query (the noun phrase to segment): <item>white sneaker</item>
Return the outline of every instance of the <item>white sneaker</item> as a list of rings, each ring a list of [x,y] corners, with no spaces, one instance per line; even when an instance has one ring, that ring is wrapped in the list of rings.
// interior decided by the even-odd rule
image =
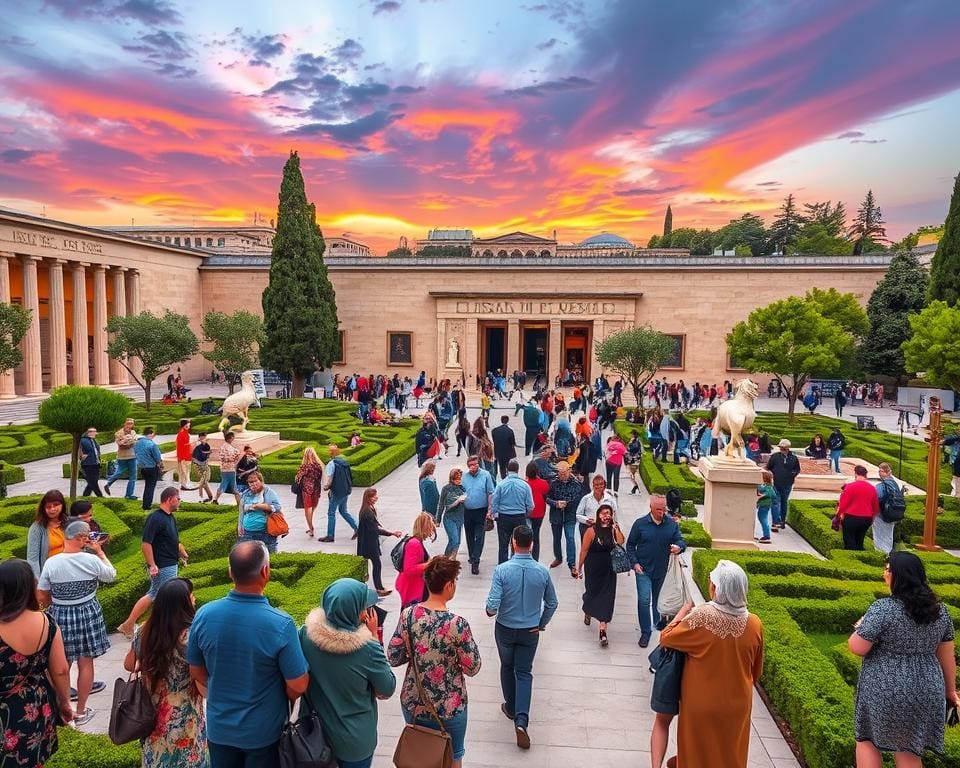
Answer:
[[[73,721],[74,726],[82,726],[88,723],[93,717],[95,712],[92,708],[86,707],[83,713],[76,715]]]

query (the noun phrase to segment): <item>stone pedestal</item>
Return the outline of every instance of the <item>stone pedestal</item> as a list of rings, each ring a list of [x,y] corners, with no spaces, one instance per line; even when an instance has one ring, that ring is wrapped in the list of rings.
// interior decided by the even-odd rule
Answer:
[[[757,497],[756,488],[762,479],[761,469],[752,462],[740,462],[711,456],[700,459],[698,467],[705,481],[704,526],[712,538],[714,549],[759,549],[754,539]]]
[[[245,445],[250,445],[258,456],[262,456],[293,444],[297,441],[281,441],[279,432],[273,432],[249,430],[237,434],[233,445],[241,450]],[[207,442],[211,446],[210,465],[219,466],[219,452],[224,442],[223,433],[214,431],[208,434]],[[169,471],[177,466],[176,451],[171,451],[163,455],[164,469]],[[195,440],[195,434],[191,438]]]

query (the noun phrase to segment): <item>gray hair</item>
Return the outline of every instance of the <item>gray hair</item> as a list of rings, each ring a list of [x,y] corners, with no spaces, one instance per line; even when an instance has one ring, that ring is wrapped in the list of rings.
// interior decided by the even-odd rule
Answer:
[[[739,565],[730,560],[721,559],[708,577],[715,588],[715,596],[713,602],[732,611],[745,612],[747,604],[748,580],[746,573]]]
[[[90,533],[90,526],[85,522],[78,520],[71,521],[73,522],[68,523],[64,530],[64,538],[67,540],[72,540]]]

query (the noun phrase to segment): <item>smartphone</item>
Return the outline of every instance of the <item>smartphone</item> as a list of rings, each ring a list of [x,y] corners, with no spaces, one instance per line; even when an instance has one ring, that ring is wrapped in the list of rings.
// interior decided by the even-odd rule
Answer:
[[[109,537],[109,534],[102,532],[90,532],[89,537],[90,541],[100,541],[104,540]]]

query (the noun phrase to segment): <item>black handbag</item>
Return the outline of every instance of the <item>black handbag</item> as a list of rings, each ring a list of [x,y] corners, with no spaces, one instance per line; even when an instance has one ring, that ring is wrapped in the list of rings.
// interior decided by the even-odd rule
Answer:
[[[958,708],[955,704],[948,707],[946,714],[946,719],[945,723],[947,727],[953,727],[960,724],[960,714],[958,714]]]
[[[108,735],[113,744],[120,745],[139,739],[145,739],[154,731],[156,724],[156,709],[151,695],[139,670],[139,662],[137,668],[127,680],[118,677],[115,682],[113,700],[108,728]]]
[[[629,572],[632,568],[627,554],[623,546],[615,543],[611,553],[611,566],[612,570],[615,574],[619,574]]]
[[[323,731],[322,722],[305,695],[301,700],[301,710],[306,705],[306,712],[301,712],[300,717],[295,721],[288,720],[281,732],[278,746],[279,758],[281,768],[337,768],[337,760]],[[292,717],[292,704],[289,712]]]
[[[649,655],[650,671],[655,674],[651,695],[651,709],[657,713],[677,715],[679,711],[682,675],[686,654],[672,649],[659,646]]]

